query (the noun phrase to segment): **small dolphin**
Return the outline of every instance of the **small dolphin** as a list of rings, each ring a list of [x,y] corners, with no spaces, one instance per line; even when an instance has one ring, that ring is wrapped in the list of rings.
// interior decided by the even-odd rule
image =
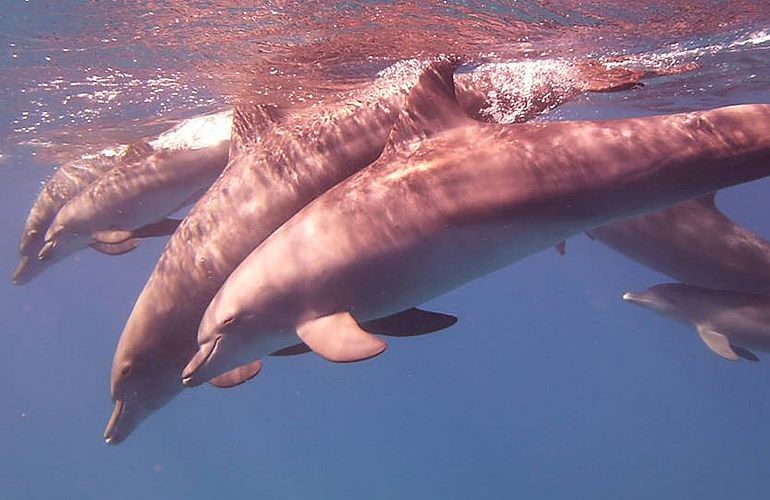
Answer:
[[[95,181],[61,208],[46,232],[44,244],[39,253],[40,260],[53,262],[89,246],[103,253],[117,255],[134,249],[138,243],[138,238],[170,234],[176,229],[179,221],[163,218],[195,201],[219,175],[227,162],[231,111],[216,113],[222,119],[210,121],[210,130],[199,137],[197,143],[188,144],[182,149],[152,149],[148,155],[137,162],[120,164]]]
[[[92,158],[81,158],[65,164],[58,168],[46,183],[36,199],[28,215],[20,240],[20,261],[12,277],[12,282],[17,285],[22,285],[27,283],[45,268],[45,264],[38,259],[38,255],[44,244],[44,235],[59,210],[70,200],[98,178],[121,162],[131,163],[146,155],[151,146],[141,142],[130,145],[119,155],[110,150],[111,155],[101,154]]]
[[[379,355],[386,343],[360,328],[360,322],[405,310],[585,230],[622,217],[634,216],[770,173],[770,105],[745,105],[693,113],[609,121],[503,125],[479,123],[469,119],[458,105],[453,92],[452,67],[444,63],[425,73],[409,97],[392,132],[388,146],[378,161],[323,194],[277,230],[236,268],[211,302],[201,322],[198,334],[199,350],[183,371],[183,383],[194,386],[301,339],[316,353],[332,361],[351,362]]]
[[[684,283],[707,288],[730,290],[770,295],[770,243],[734,222],[717,208],[714,201],[715,193],[657,212],[628,220],[617,221],[588,231],[589,236],[600,241],[620,253],[648,267]]]
[[[623,295],[623,299],[631,303],[654,311],[665,316],[692,324],[705,344],[716,354],[728,360],[735,361],[741,358],[753,361],[759,360],[749,349],[770,352],[770,296],[727,290],[717,290],[677,283],[656,285],[641,293],[628,292]]]
[[[362,88],[349,104],[318,106],[290,114],[269,106],[243,106],[236,109],[228,168],[192,209],[168,243],[126,323],[114,357],[110,391],[116,406],[104,433],[107,443],[119,444],[142,420],[184,390],[179,374],[197,349],[196,332],[207,305],[230,273],[263,240],[313,198],[375,160],[386,146],[388,135],[408,94],[426,65],[409,60],[386,70],[376,82]],[[621,82],[621,77],[608,84],[586,83],[580,78],[564,79],[567,68],[561,63],[549,77],[554,83],[525,96],[512,91],[510,99],[522,98],[515,108],[522,116],[531,116],[559,104],[561,97],[553,88],[557,86],[570,97],[586,86],[608,90]],[[504,79],[498,66],[487,65],[460,77],[459,98],[465,110],[477,117],[488,118],[489,93]],[[385,322],[392,326],[390,333],[413,334],[438,330],[453,321],[451,316],[434,313],[421,313],[409,308],[373,325],[373,332],[386,333]],[[258,361],[214,381],[220,388],[235,385],[257,375],[261,366]],[[304,348],[292,346],[275,354],[303,353]],[[598,77],[600,70],[594,68],[584,74]]]

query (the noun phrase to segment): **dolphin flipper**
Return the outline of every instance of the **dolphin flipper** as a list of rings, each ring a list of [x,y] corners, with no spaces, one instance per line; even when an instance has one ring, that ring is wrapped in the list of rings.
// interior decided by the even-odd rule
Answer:
[[[393,315],[361,323],[361,327],[366,331],[370,333],[395,337],[405,337],[421,335],[431,333],[445,329],[453,325],[457,322],[457,317],[451,315],[423,310],[416,308],[412,308]]]
[[[447,314],[427,311],[416,308],[412,308],[396,314],[362,323],[361,328],[370,333],[394,337],[406,337],[422,335],[439,331],[454,325],[457,321],[457,317]],[[305,354],[312,351],[307,345],[301,342],[274,352],[269,355],[280,357]]]
[[[220,388],[231,388],[237,386],[246,382],[257,375],[261,371],[262,365],[261,360],[257,360],[249,364],[238,367],[230,371],[216,377],[210,380],[209,383],[214,386]]]
[[[125,254],[135,249],[139,245],[139,241],[136,239],[129,239],[116,243],[112,243],[95,241],[89,244],[90,247],[104,254],[113,256]]]
[[[740,357],[734,350],[726,336],[718,332],[702,326],[695,326],[703,342],[716,354],[724,358],[733,361],[737,361]]]
[[[387,344],[373,335],[363,330],[349,312],[340,312],[302,323],[296,330],[301,340],[317,354],[328,360],[336,362],[350,362],[364,360],[375,356],[386,350]]]

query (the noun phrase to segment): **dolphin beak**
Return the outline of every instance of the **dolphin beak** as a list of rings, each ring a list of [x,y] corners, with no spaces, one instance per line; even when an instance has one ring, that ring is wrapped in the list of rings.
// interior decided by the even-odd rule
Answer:
[[[116,400],[113,412],[105,429],[104,434],[105,443],[112,445],[116,445],[123,441],[127,434],[125,431],[121,432],[119,430],[119,426],[124,419],[126,411],[126,403],[122,400]]]
[[[651,302],[649,298],[648,298],[643,294],[631,292],[625,292],[622,297],[623,300],[636,305],[643,305],[647,304]]]
[[[194,387],[202,384],[207,380],[205,372],[209,372],[207,364],[215,352],[218,345],[222,338],[220,334],[215,339],[200,346],[199,350],[186,366],[182,374],[182,381],[185,386]]]
[[[22,256],[18,265],[11,279],[15,285],[22,285],[26,283],[30,277],[28,274],[30,262],[29,256],[26,255]]]
[[[56,240],[47,240],[38,255],[38,260],[43,260],[50,256],[56,246]]]

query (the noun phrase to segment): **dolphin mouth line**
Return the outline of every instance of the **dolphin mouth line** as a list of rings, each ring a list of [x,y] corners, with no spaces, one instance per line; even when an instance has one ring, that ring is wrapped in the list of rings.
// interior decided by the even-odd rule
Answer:
[[[104,437],[107,444],[117,444],[118,442],[114,438],[113,434],[125,414],[126,409],[126,405],[124,401],[118,398],[115,403],[116,406],[105,431]]]
[[[202,360],[197,363],[190,372],[183,376],[182,383],[187,386],[191,386],[198,385],[194,379],[195,374],[199,372],[200,368],[204,366],[215,353],[221,340],[222,340],[222,335],[218,335],[213,342],[213,345],[209,351]]]

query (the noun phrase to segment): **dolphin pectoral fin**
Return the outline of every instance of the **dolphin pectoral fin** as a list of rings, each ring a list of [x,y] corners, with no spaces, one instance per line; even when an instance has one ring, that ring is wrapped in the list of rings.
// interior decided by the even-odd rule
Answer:
[[[91,234],[92,239],[99,243],[113,244],[125,242],[133,237],[133,232],[126,230],[106,230],[102,231],[96,231]]]
[[[94,242],[89,244],[90,247],[104,254],[113,256],[125,254],[135,249],[139,245],[139,241],[135,239],[129,239],[118,243]]]
[[[445,329],[453,325],[457,322],[457,317],[451,315],[422,310],[417,308],[412,308],[396,314],[362,323],[361,326],[364,330],[370,333],[396,337],[403,337],[416,336],[431,333]]]
[[[696,326],[697,330],[704,343],[716,354],[724,358],[732,361],[736,361],[739,359],[739,355],[734,351],[727,337],[720,333],[702,326]]]
[[[375,356],[386,350],[387,344],[373,335],[363,330],[349,312],[341,312],[305,322],[298,327],[296,331],[301,340],[317,354],[328,360],[336,362],[350,362],[364,360]]]
[[[560,240],[555,246],[556,251],[559,255],[564,256],[566,253],[566,240]]]
[[[281,357],[288,356],[299,355],[311,352],[311,350],[305,343],[301,342],[291,346],[283,348],[270,354],[270,356],[276,356]]]
[[[244,383],[256,376],[260,371],[262,367],[262,363],[260,359],[253,362],[236,368],[230,371],[216,377],[210,380],[209,383],[214,386],[220,388],[231,388]]]
[[[132,231],[132,236],[136,238],[142,238],[162,236],[167,236],[173,234],[181,222],[181,219],[164,218],[160,221],[148,224]]]

